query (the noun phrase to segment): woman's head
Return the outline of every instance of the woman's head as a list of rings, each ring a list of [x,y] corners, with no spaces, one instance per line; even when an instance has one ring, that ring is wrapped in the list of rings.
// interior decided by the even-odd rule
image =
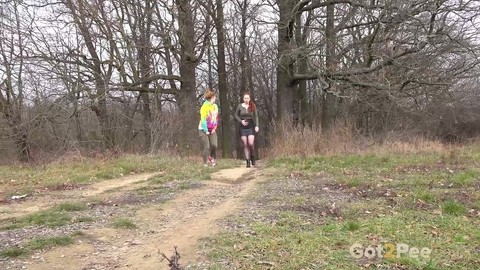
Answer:
[[[204,94],[204,98],[209,101],[213,101],[215,100],[215,96],[216,96],[214,91],[210,89],[207,89]]]
[[[250,93],[247,92],[243,94],[243,101],[245,104],[249,104],[250,100],[251,102],[251,97]]]
[[[251,112],[255,111],[256,107],[251,97],[251,94],[249,92],[245,92],[243,95],[243,101],[244,103],[249,105],[249,111]]]

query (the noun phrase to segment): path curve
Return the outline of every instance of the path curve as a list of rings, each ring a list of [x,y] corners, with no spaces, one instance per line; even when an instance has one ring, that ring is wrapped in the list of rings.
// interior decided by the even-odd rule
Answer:
[[[163,253],[169,257],[173,254],[174,246],[177,246],[181,257],[180,262],[182,267],[202,261],[201,255],[196,249],[198,241],[203,238],[214,234],[218,229],[218,221],[233,213],[242,206],[242,201],[246,195],[253,191],[256,184],[269,178],[260,169],[256,168],[235,168],[221,170],[212,174],[212,180],[205,185],[197,189],[188,190],[180,194],[174,199],[162,205],[147,205],[138,209],[132,218],[139,227],[139,229],[131,231],[116,230],[111,228],[102,228],[86,231],[83,240],[70,246],[53,249],[43,254],[41,260],[29,261],[27,269],[64,269],[66,263],[76,269],[156,269],[170,269],[161,255]]]

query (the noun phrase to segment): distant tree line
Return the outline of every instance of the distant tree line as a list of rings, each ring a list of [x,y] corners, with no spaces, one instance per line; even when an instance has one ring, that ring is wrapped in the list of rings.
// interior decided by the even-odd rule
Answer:
[[[479,47],[480,4],[475,1],[431,0],[178,0],[0,0],[0,155],[5,158],[17,157],[25,162],[42,153],[60,154],[66,151],[115,151],[154,152],[166,150],[187,153],[197,150],[198,111],[204,89],[209,87],[217,91],[221,114],[221,148],[223,157],[232,157],[239,145],[232,110],[241,100],[243,91],[251,91],[261,114],[261,131],[258,142],[265,145],[274,123],[283,121],[292,125],[315,126],[327,131],[338,122],[348,121],[360,135],[375,136],[390,133],[415,134],[454,141],[480,134]]]

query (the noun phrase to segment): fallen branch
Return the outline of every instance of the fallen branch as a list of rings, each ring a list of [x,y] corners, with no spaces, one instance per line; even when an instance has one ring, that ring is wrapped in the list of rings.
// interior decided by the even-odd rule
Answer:
[[[169,258],[163,253],[161,253],[164,258],[169,262],[168,266],[170,267],[170,270],[181,270],[179,262],[180,256],[180,255],[177,250],[177,246],[174,246],[174,254]]]

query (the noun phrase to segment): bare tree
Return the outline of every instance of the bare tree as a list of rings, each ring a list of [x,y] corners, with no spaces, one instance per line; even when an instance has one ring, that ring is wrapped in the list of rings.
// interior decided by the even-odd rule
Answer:
[[[308,1],[278,0],[277,4],[279,13],[278,36],[278,66],[277,70],[278,110],[277,115],[280,119],[284,116],[300,118],[294,104],[300,104],[304,95],[299,84],[306,80],[318,80],[320,88],[324,91],[322,123],[325,128],[329,128],[336,117],[349,107],[347,101],[356,102],[360,99],[372,103],[367,97],[373,98],[375,102],[387,108],[398,102],[392,94],[412,84],[412,74],[422,76],[442,73],[443,67],[438,70],[433,69],[431,64],[455,51],[465,38],[458,36],[453,38],[447,30],[453,27],[452,21],[465,23],[473,17],[478,6],[472,1],[458,3],[449,1],[361,1]],[[301,40],[302,35],[295,32],[302,30],[310,33],[306,40]],[[422,66],[425,73],[414,72]],[[429,83],[433,86],[439,83]],[[384,123],[390,121],[385,118]],[[439,50],[440,43],[443,49]],[[370,96],[369,92],[376,93]],[[380,109],[377,105],[374,110]],[[410,78],[405,78],[408,73]]]
[[[217,43],[218,82],[218,86],[221,109],[221,128],[222,134],[221,138],[222,150],[222,156],[230,158],[233,157],[232,142],[231,109],[230,102],[228,98],[230,93],[227,83],[227,77],[225,53],[225,43],[224,13],[223,0],[215,0],[215,7],[214,22],[216,31]]]
[[[31,159],[31,154],[28,136],[29,132],[27,123],[23,119],[22,115],[25,104],[24,81],[25,55],[25,49],[27,41],[24,22],[21,18],[20,10],[21,8],[21,1],[17,1],[11,0],[4,4],[0,9],[0,101],[0,111],[4,116],[11,131],[11,135],[16,147],[19,156],[22,161],[27,161]]]

